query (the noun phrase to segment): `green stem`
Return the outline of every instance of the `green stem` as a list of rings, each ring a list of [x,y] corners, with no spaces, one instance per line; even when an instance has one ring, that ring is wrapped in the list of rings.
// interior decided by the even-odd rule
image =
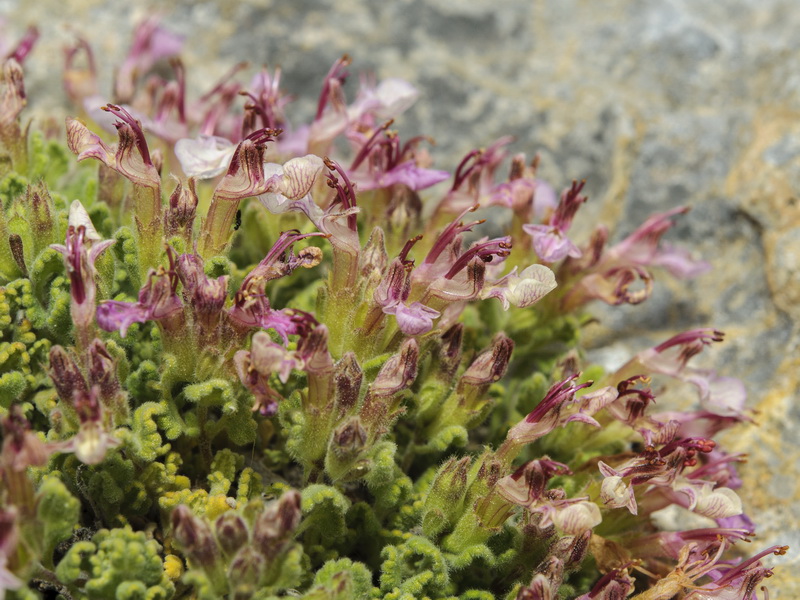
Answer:
[[[146,281],[146,277],[149,270],[158,266],[160,257],[162,241],[161,204],[160,187],[149,187],[133,185],[134,210],[139,256],[139,276],[142,283]]]
[[[214,195],[206,218],[203,222],[203,227],[199,237],[199,252],[202,258],[206,259],[224,253],[230,238],[235,217],[240,203],[240,199],[231,199]]]

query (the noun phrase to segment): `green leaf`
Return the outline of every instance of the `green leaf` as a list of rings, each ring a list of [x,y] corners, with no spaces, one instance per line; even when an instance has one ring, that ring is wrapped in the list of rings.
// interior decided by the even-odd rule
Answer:
[[[71,495],[62,481],[54,476],[47,476],[43,480],[37,493],[37,518],[43,526],[42,538],[43,542],[43,549],[42,560],[47,566],[52,566],[52,560],[53,552],[59,543],[70,538],[75,524],[79,522],[80,504],[78,500]]]

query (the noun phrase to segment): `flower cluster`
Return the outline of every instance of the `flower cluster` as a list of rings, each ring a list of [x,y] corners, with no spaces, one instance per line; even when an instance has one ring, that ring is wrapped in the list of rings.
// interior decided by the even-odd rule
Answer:
[[[452,172],[434,167],[423,136],[402,140],[392,124],[420,95],[407,81],[362,78],[354,99],[345,94],[351,59],[337,59],[322,81],[315,114],[308,124],[291,123],[280,71],[261,70],[242,83],[240,65],[196,100],[188,98],[180,38],[150,19],[137,28],[130,52],[115,74],[113,90],[102,91],[90,43],[80,38],[65,54],[64,86],[78,116],[66,120],[66,143],[20,127],[20,114],[26,102],[21,65],[37,41],[34,30],[6,54],[0,91],[0,319],[0,598],[284,598],[622,599],[754,598],[771,569],[763,559],[787,550],[776,545],[744,559],[732,547],[756,534],[738,493],[737,456],[727,452],[713,439],[722,430],[750,420],[741,381],[691,364],[695,355],[724,338],[719,330],[686,330],[638,354],[613,373],[587,363],[579,344],[590,303],[635,304],[648,300],[658,272],[689,279],[710,266],[661,240],[687,208],[656,214],[615,245],[603,224],[584,242],[570,238],[571,224],[588,198],[584,182],[573,181],[559,194],[537,175],[538,159],[507,155],[508,138],[468,153]],[[689,383],[698,391],[695,410],[656,412],[652,377]],[[478,211],[511,225],[502,236],[487,237]],[[662,510],[671,507],[684,517],[673,530],[660,530]]]

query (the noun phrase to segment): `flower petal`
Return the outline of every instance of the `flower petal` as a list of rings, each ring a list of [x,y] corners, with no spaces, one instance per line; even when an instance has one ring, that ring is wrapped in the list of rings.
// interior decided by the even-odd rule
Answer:
[[[236,149],[235,145],[227,139],[221,137],[208,135],[201,135],[196,138],[185,138],[178,140],[175,144],[174,150],[183,170],[187,177],[194,177],[200,179],[209,179],[217,176],[225,172]]]

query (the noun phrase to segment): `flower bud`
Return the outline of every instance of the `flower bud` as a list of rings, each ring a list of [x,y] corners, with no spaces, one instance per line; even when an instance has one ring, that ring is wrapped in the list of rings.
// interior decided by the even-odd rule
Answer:
[[[334,369],[335,397],[335,405],[339,415],[344,415],[354,407],[358,401],[363,377],[363,373],[353,352],[346,352],[336,364]]]
[[[45,464],[52,451],[37,435],[30,430],[30,424],[24,416],[20,405],[14,404],[10,408],[7,416],[0,421],[0,429],[3,438],[2,451],[0,455],[0,472],[5,468],[9,468],[22,474],[29,466],[41,466]]]
[[[246,544],[249,538],[249,532],[246,523],[240,516],[233,512],[224,512],[215,522],[215,526],[216,536],[220,547],[223,552],[228,555],[234,555],[240,548]]]
[[[89,357],[89,384],[99,386],[101,397],[105,400],[114,398],[121,388],[116,372],[116,362],[108,352],[104,344],[101,340],[96,338],[91,344],[88,351]]]
[[[388,256],[385,247],[385,236],[383,231],[380,227],[376,226],[373,230],[359,257],[359,265],[362,276],[367,277],[374,271],[383,272],[386,267],[388,260]]]
[[[375,397],[382,397],[393,396],[411,385],[416,377],[419,354],[419,348],[417,342],[411,337],[405,341],[401,347],[399,352],[388,359],[378,374],[375,380],[369,389],[371,395]]]
[[[520,506],[529,507],[540,499],[544,494],[551,478],[556,475],[570,474],[570,470],[564,464],[550,460],[547,456],[540,459],[532,460],[518,468],[514,473],[499,480],[497,487],[498,493],[509,501]]]
[[[441,335],[441,345],[435,355],[439,362],[439,368],[435,370],[438,378],[444,380],[450,380],[457,370],[461,360],[462,352],[463,324],[457,322]]]
[[[164,224],[165,236],[168,238],[174,235],[181,234],[190,239],[198,201],[195,184],[196,180],[193,178],[189,178],[185,186],[179,181],[169,199],[169,205],[166,211]]]
[[[2,68],[2,95],[0,95],[0,136],[3,142],[12,141],[4,139],[10,134],[14,134],[9,129],[17,120],[22,110],[27,103],[24,85],[23,70],[16,60],[10,59],[5,61]]]
[[[297,354],[303,362],[304,366],[304,370],[310,374],[319,375],[323,375],[328,373],[334,369],[333,361],[328,348],[328,328],[324,325],[316,325],[313,329],[301,338],[298,343],[297,350]]]
[[[460,378],[459,386],[482,387],[500,380],[506,372],[514,345],[513,341],[502,333],[498,333],[492,341],[492,346],[478,356]]]
[[[425,535],[432,538],[444,530],[448,525],[452,525],[460,514],[462,506],[462,502],[467,490],[467,474],[472,462],[471,457],[464,457],[460,459],[455,458],[451,459],[440,468],[428,492],[423,509],[422,526]]]
[[[28,216],[33,229],[38,237],[46,238],[46,242],[55,241],[52,237],[54,234],[54,223],[53,219],[54,205],[46,185],[42,180],[38,183],[28,186],[26,198],[26,204],[29,211]]]
[[[588,550],[589,541],[592,535],[591,530],[587,530],[583,533],[576,536],[565,536],[558,539],[552,546],[550,550],[550,555],[557,557],[561,560],[566,570],[579,566],[585,557]]]
[[[72,357],[63,347],[57,345],[52,347],[49,354],[50,362],[50,376],[61,400],[71,406],[76,392],[87,392],[88,388],[85,380],[76,362]]]
[[[190,559],[205,567],[210,567],[218,560],[219,550],[210,527],[205,521],[194,516],[189,508],[184,505],[179,505],[172,512],[170,518],[174,537]]]
[[[343,424],[334,430],[331,441],[331,448],[338,458],[344,460],[351,460],[357,457],[365,446],[367,441],[367,432],[357,417],[352,417]]]
[[[28,271],[24,254],[24,247],[22,237],[18,234],[14,233],[14,234],[9,235],[8,242],[12,257],[14,260],[20,272],[24,277],[28,277]]]
[[[266,561],[264,556],[251,546],[243,546],[231,562],[228,571],[228,576],[231,593],[229,597],[233,600],[247,600],[254,595],[259,580],[266,567]]]
[[[267,560],[271,560],[281,552],[286,546],[302,517],[300,494],[293,489],[284,493],[279,500],[270,503],[256,520],[253,533],[253,544]]]

